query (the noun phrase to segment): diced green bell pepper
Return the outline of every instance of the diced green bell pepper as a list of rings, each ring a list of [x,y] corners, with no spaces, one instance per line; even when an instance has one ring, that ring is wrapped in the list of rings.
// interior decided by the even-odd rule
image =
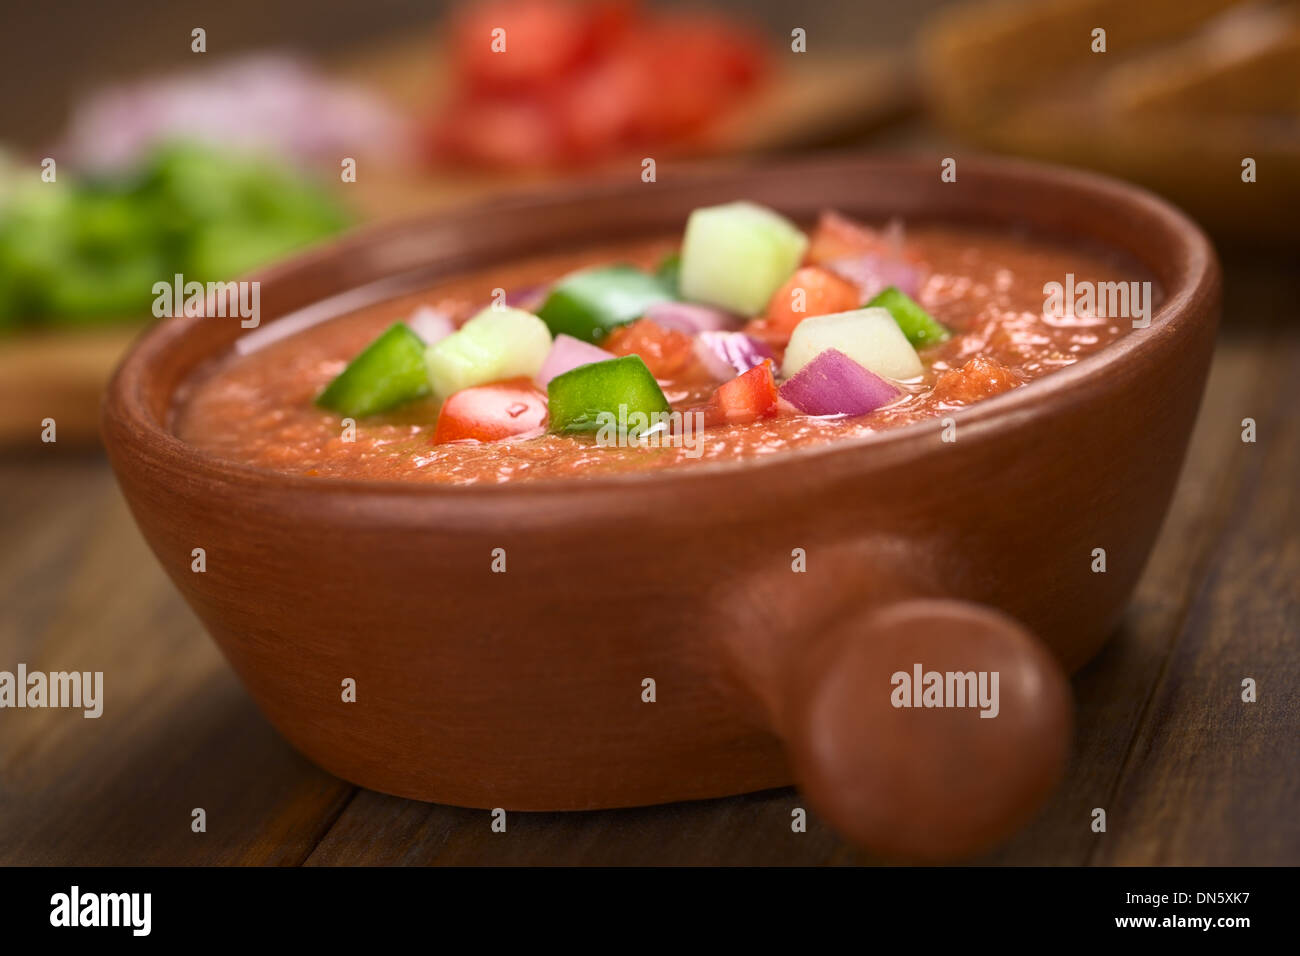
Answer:
[[[317,397],[316,404],[349,417],[359,417],[373,414],[430,394],[430,387],[425,359],[425,344],[405,323],[396,322],[366,347]]]
[[[675,297],[679,297],[681,258],[680,253],[674,253],[665,257],[656,268],[655,276]]]
[[[601,420],[602,413],[611,414],[621,431],[632,415],[639,413],[649,416],[668,413],[672,410],[657,382],[642,359],[635,354],[580,366],[553,378],[548,385],[550,431],[560,433],[597,432],[611,419]]]
[[[674,299],[671,291],[661,279],[628,265],[615,266],[578,271],[562,279],[552,290],[538,313],[553,335],[566,334],[584,341],[599,342],[612,329],[640,318],[649,305]]]
[[[872,298],[865,307],[879,307],[887,310],[903,332],[910,344],[916,349],[946,341],[951,335],[950,331],[926,312],[917,302],[894,286],[889,286]]]

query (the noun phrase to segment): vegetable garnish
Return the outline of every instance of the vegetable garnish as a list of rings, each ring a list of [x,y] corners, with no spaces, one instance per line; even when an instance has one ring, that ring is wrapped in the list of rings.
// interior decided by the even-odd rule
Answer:
[[[517,309],[488,307],[466,322],[459,330],[430,346],[426,352],[429,381],[435,395],[444,398],[464,388],[518,377],[531,378],[538,373],[551,347],[551,336],[542,320],[531,314]]]
[[[552,379],[547,390],[550,413],[550,431],[560,433],[596,432],[612,422],[630,423],[636,415],[646,422],[630,429],[629,434],[641,431],[654,423],[654,416],[670,414],[671,408],[653,375],[639,356],[630,355],[576,368]]]
[[[765,360],[720,386],[714,392],[704,410],[706,425],[741,424],[776,415],[778,410],[778,391],[774,379],[772,360]]]
[[[807,256],[808,262],[825,267],[858,286],[860,293],[859,303],[865,301],[892,284],[913,297],[919,292],[923,278],[923,268],[907,254],[903,225],[900,220],[893,220],[881,231],[850,220],[834,211],[824,211],[813,232]]]
[[[893,285],[882,291],[867,303],[867,307],[880,307],[888,310],[912,346],[919,348],[945,341],[952,336],[950,331],[936,320],[908,295]]]
[[[392,325],[355,358],[317,397],[316,404],[345,416],[358,417],[374,414],[429,394],[431,390],[425,362],[425,344],[405,323],[397,322]]]
[[[486,442],[517,436],[543,433],[547,412],[546,396],[529,379],[514,379],[504,382],[467,388],[453,394],[442,405],[434,434],[434,442],[438,444],[456,441],[472,440]]]
[[[826,269],[816,266],[800,267],[772,296],[763,319],[758,320],[766,338],[786,340],[800,322],[811,316],[837,313],[857,309],[862,303],[858,288],[851,282]]]
[[[747,316],[756,315],[764,309],[777,289],[792,275],[802,259],[808,243],[803,233],[789,221],[770,209],[748,202],[733,203],[695,209],[688,218],[681,254],[680,291],[685,299],[715,306]]]
[[[764,343],[742,332],[701,332],[695,339],[695,351],[701,362],[714,378],[724,380],[747,371],[767,360],[774,360],[774,354]]]
[[[616,357],[613,353],[565,334],[556,335],[548,354],[535,378],[537,385],[544,389],[553,378],[578,366],[608,360]]]
[[[424,305],[373,343],[320,395],[319,403],[347,414],[366,415],[430,393],[442,402],[434,442],[487,442],[552,433],[627,436],[678,435],[665,389],[679,402],[706,403],[692,405],[701,426],[738,426],[776,415],[857,416],[893,402],[903,391],[893,380],[916,379],[925,370],[915,348],[945,341],[951,334],[901,289],[890,285],[862,307],[859,286],[823,265],[799,265],[807,240],[799,230],[772,211],[745,201],[695,210],[688,223],[680,263],[671,256],[654,275],[630,265],[599,266],[570,273],[548,289],[538,286],[517,290],[518,297],[546,295],[538,315],[500,304],[484,309],[456,329],[450,316]],[[834,247],[883,242],[873,231],[824,216],[818,234]],[[677,299],[675,271],[680,265],[681,293],[693,301]],[[764,309],[763,317],[745,320],[756,309]]]
[[[863,255],[826,261],[824,267],[854,284],[863,298],[872,297],[885,288],[893,286],[910,295],[916,295],[921,287],[923,277],[919,268],[901,259],[869,253]]]
[[[807,318],[795,328],[784,356],[783,373],[787,378],[791,377],[826,349],[837,349],[865,368],[879,375],[895,379],[908,379],[922,374],[923,366],[915,351],[889,312],[882,308],[866,308],[854,311]]]
[[[626,264],[578,271],[562,279],[551,291],[538,314],[553,334],[565,334],[590,342],[600,342],[612,329],[640,318],[652,304],[671,300],[673,292],[659,279]]]
[[[656,267],[655,275],[674,296],[679,295],[681,258],[679,253],[673,253],[664,257]]]
[[[429,306],[419,306],[407,320],[409,326],[423,341],[427,346],[442,340],[455,331],[455,325],[450,316]]]
[[[673,329],[668,329],[649,319],[641,319],[614,331],[605,341],[604,346],[616,356],[638,355],[657,379],[685,378],[697,361],[691,336]]]
[[[742,320],[736,315],[714,307],[682,302],[664,302],[651,305],[646,310],[644,317],[665,328],[672,329],[689,334],[694,334],[707,330],[725,330],[738,328]]]
[[[891,402],[899,396],[899,389],[866,369],[839,350],[831,348],[821,352],[781,386],[779,395],[805,414],[821,416],[839,414],[853,416],[865,414]]]

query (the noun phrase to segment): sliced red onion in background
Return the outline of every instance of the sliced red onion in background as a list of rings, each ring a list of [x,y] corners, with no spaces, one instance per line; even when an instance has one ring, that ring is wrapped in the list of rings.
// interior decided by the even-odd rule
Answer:
[[[713,377],[724,381],[729,380],[768,359],[775,360],[775,355],[764,343],[744,333],[706,330],[697,335],[694,344],[695,354]]]
[[[531,285],[505,291],[504,299],[500,307],[520,309],[536,314],[545,301],[549,291],[549,286],[543,285]],[[473,309],[471,314],[475,314],[497,305],[498,300],[494,299],[480,304]]]
[[[842,414],[852,416],[865,414],[891,402],[899,395],[899,390],[887,381],[871,372],[836,349],[827,349],[819,354],[779,388],[780,396],[808,415],[829,415]]]
[[[261,53],[190,70],[99,89],[75,107],[63,141],[54,155],[70,157],[73,164],[93,171],[130,167],[157,143],[189,138],[237,150],[269,150],[293,160],[331,162],[337,176],[338,158],[364,143],[368,152],[390,158],[410,149],[402,118],[390,106],[361,87],[337,81],[293,54]]]
[[[552,346],[535,378],[536,383],[544,390],[550,380],[561,374],[579,366],[612,359],[617,356],[594,345],[564,334],[560,334],[555,337]]]
[[[873,253],[866,253],[861,255],[831,260],[825,263],[825,267],[857,285],[864,301],[874,296],[888,286],[895,286],[908,295],[914,297],[919,293],[923,277],[920,269],[906,261]]]
[[[431,345],[455,331],[455,325],[450,316],[429,306],[419,306],[407,320],[407,325],[423,340],[426,345]]]
[[[688,303],[674,302],[662,302],[650,305],[646,310],[644,316],[664,328],[679,331],[693,335],[705,331],[716,331],[737,329],[743,320],[732,313],[712,307]]]
[[[506,292],[505,304],[509,307],[536,313],[544,302],[549,291],[548,287],[544,285],[530,285]]]

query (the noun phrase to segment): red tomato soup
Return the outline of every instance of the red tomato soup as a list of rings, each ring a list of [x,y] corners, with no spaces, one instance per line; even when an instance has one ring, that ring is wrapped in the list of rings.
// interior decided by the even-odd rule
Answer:
[[[828,212],[807,234],[757,207],[734,204],[693,213],[684,239],[653,240],[530,260],[455,278],[416,294],[365,308],[218,358],[199,371],[178,394],[172,427],[181,439],[220,458],[292,475],[465,484],[596,476],[776,455],[787,450],[840,441],[931,418],[1025,385],[1106,347],[1159,305],[1160,289],[1136,265],[1104,250],[1078,248],[1013,233],[931,225],[869,227]],[[1104,294],[1046,308],[1048,283],[1076,291],[1118,282],[1147,299],[1117,310]],[[625,426],[614,412],[621,405],[625,412],[683,413],[656,429]],[[494,290],[503,290],[518,309],[492,309]]]

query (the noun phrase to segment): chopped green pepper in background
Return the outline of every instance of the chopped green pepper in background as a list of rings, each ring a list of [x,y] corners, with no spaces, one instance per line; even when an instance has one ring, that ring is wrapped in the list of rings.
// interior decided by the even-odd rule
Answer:
[[[60,168],[57,181],[45,183],[29,167],[5,166],[5,189],[0,198],[0,327],[36,323],[71,324],[150,315],[154,283],[181,273],[187,281],[227,280],[345,227],[349,217],[328,193],[297,172],[266,158],[229,153],[196,143],[174,143],[158,147],[143,165],[129,174],[77,179],[72,171]]]
[[[931,316],[913,299],[894,286],[889,286],[866,303],[865,307],[883,307],[889,312],[914,348],[920,348],[947,340],[951,335],[950,331]]]
[[[431,391],[425,359],[425,344],[405,323],[397,322],[392,325],[355,358],[317,397],[316,404],[345,416],[362,417],[386,410],[408,401],[427,396]]]
[[[553,335],[566,334],[584,341],[599,342],[612,329],[640,318],[648,306],[673,299],[673,294],[661,279],[627,264],[578,271],[564,278],[554,286],[538,314],[547,325]]]
[[[552,379],[547,388],[551,431],[561,433],[596,432],[602,427],[601,413],[610,413],[617,422],[637,413],[649,415],[671,412],[671,408],[657,382],[639,355],[629,355],[620,358],[579,366]],[[620,417],[620,405],[625,409]]]

